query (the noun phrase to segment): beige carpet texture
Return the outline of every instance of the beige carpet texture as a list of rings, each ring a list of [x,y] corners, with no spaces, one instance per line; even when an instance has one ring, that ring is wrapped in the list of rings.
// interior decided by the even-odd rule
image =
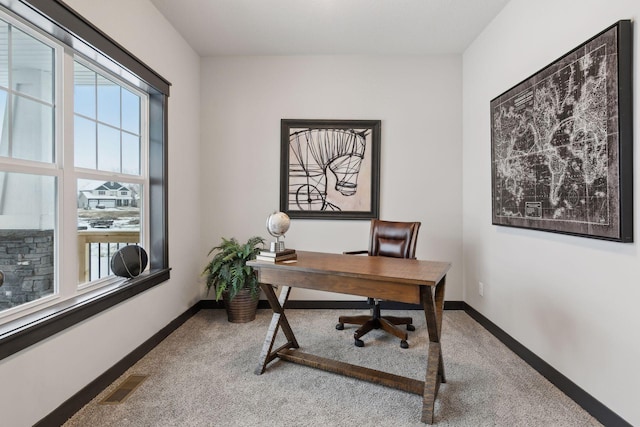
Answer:
[[[244,324],[228,324],[224,310],[206,309],[198,312],[65,423],[65,427],[86,426],[350,426],[425,426],[420,421],[422,398],[417,395],[279,360],[273,361],[262,376],[254,373],[271,317],[271,310],[259,310],[255,321]],[[463,311],[449,310],[444,312],[441,342],[447,383],[442,385],[436,400],[434,426],[570,426],[581,427],[602,425],[512,352]],[[423,313],[419,311],[384,311],[387,315],[412,316],[417,331],[409,333],[409,349],[401,349],[397,338],[375,329],[364,337],[365,347],[359,348],[353,345],[354,326],[346,325],[343,331],[335,330],[339,315],[366,314],[357,310],[286,310],[287,315],[302,351],[421,380],[425,378],[428,337]],[[99,403],[132,375],[148,376],[121,404]],[[282,331],[274,348],[285,342]]]

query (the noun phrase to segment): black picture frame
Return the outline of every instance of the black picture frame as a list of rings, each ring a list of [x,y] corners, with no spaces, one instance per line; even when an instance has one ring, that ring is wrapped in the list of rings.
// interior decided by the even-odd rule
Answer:
[[[633,242],[633,184],[632,31],[631,20],[621,20],[497,97],[490,101],[491,125],[492,202],[492,225],[526,228],[621,242]]]
[[[335,219],[352,220],[378,218],[379,212],[380,148],[381,120],[329,120],[281,119],[281,165],[280,188],[280,210],[292,218],[315,219]]]

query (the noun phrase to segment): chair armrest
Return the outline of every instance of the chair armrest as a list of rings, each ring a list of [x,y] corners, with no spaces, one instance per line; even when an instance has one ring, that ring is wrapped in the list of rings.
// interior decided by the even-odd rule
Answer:
[[[368,254],[368,251],[366,250],[360,250],[356,251],[347,251],[343,252],[343,254],[354,255]]]

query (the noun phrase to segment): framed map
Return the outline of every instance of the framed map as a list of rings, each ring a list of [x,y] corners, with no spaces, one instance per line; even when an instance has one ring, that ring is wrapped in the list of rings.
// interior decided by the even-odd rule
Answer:
[[[632,57],[631,21],[623,19],[491,101],[492,207],[492,224],[527,228],[623,242],[633,242]]]
[[[281,154],[280,209],[292,218],[323,219],[364,219],[377,218],[379,210],[379,197],[380,143],[381,120],[309,120],[281,119]]]

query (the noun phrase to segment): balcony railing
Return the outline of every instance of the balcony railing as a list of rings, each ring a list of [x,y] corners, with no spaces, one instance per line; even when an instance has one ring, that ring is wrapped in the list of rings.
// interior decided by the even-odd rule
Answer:
[[[110,262],[111,258],[116,251],[127,244],[134,244],[139,243],[140,237],[139,231],[112,231],[78,230],[78,255],[79,265],[78,275],[79,283],[84,283],[111,275]]]

